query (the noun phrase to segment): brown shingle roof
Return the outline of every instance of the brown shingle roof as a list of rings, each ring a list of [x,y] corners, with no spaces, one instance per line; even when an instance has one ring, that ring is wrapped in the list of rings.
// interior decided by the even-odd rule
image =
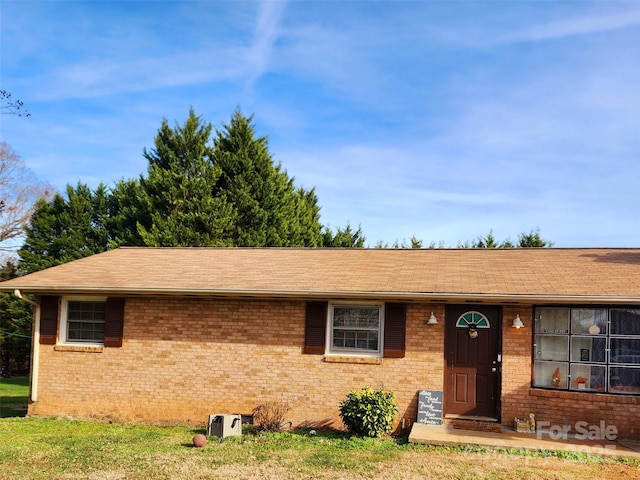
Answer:
[[[539,301],[640,302],[640,249],[429,249],[419,250],[381,249],[197,248],[120,248],[1,283],[0,291],[19,289],[24,293],[58,293],[147,294],[240,295],[268,297],[294,297],[410,299],[440,300]]]

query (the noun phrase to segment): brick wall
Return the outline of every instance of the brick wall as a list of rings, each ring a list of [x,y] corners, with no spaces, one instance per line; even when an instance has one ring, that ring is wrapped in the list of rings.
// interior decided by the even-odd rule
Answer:
[[[295,423],[328,424],[339,425],[338,404],[349,390],[367,386],[395,391],[399,409],[398,426],[405,417],[407,429],[416,418],[417,391],[421,389],[442,390],[443,366],[443,324],[425,326],[432,310],[440,320],[444,318],[443,306],[408,305],[406,357],[399,359],[380,359],[373,362],[355,363],[345,359],[334,363],[325,361],[324,355],[303,355],[305,303],[292,301],[231,300],[162,298],[131,298],[126,300],[123,347],[119,348],[80,349],[40,345],[39,401],[30,405],[30,415],[68,415],[80,418],[113,419],[119,421],[184,422],[203,423],[210,413],[250,413],[255,406],[267,400],[285,400],[293,406],[287,419]]]
[[[523,418],[528,418],[531,408],[529,393],[531,382],[532,365],[531,361],[532,329],[532,306],[514,306],[503,306],[502,339],[502,377],[501,408],[502,424],[508,426],[513,426],[514,417]],[[518,314],[526,327],[518,329],[512,327],[513,320]]]
[[[255,406],[267,400],[283,400],[291,403],[292,409],[287,419],[295,423],[340,426],[338,404],[350,390],[367,386],[394,391],[399,409],[395,425],[410,427],[417,415],[417,392],[422,389],[443,390],[444,304],[407,304],[406,357],[356,361],[343,358],[328,363],[322,355],[303,355],[305,303],[294,301],[183,299],[169,298],[131,298],[126,301],[123,347],[119,348],[71,348],[40,345],[39,399],[29,407],[29,415],[69,415],[80,418],[112,419],[118,421],[181,422],[203,423],[210,413],[250,413]],[[601,420],[618,428],[620,438],[640,438],[640,397],[531,389],[532,306],[503,306],[501,419],[504,426],[512,427],[514,417],[526,418],[531,411],[537,419],[553,425],[574,425],[581,420],[597,426]],[[518,330],[511,327],[517,313],[526,326]],[[432,311],[437,315],[438,325],[425,325]]]

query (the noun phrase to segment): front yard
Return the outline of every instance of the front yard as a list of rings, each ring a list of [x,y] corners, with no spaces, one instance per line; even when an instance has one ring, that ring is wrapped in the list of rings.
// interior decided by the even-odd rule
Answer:
[[[351,438],[340,432],[328,431],[309,436],[308,428],[286,433],[250,435],[228,438],[222,443],[212,436],[204,448],[194,448],[191,441],[194,435],[204,431],[183,426],[169,427],[134,425],[103,424],[64,419],[6,418],[0,420],[0,479],[182,479],[186,478],[285,479],[403,479],[426,478],[451,479],[557,479],[595,478],[637,479],[640,465],[637,461],[602,458],[555,452],[529,453],[523,451],[511,452],[466,447],[446,448],[407,444],[405,439],[369,439]]]
[[[574,480],[578,478],[637,479],[640,468],[640,462],[635,460],[589,457],[581,453],[503,451],[472,447],[437,447],[407,444],[405,439],[371,439],[351,438],[342,432],[322,431],[310,436],[309,429],[300,429],[292,432],[254,435],[246,433],[241,437],[229,437],[222,443],[212,436],[204,448],[195,448],[192,444],[193,435],[205,431],[184,426],[168,427],[95,423],[66,419],[42,418],[24,418],[28,389],[28,380],[19,378],[3,378],[0,382],[0,418],[0,443],[0,479],[92,479],[96,480],[213,478],[256,479],[406,479],[423,478],[456,479],[561,479]]]

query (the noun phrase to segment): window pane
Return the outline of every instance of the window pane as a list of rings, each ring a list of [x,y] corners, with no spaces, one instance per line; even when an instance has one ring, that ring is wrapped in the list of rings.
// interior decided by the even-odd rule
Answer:
[[[571,364],[571,377],[570,390],[587,390],[604,391],[606,383],[605,378],[606,366],[597,366],[577,364]]]
[[[69,301],[67,307],[67,340],[79,342],[102,342],[104,339],[104,326],[106,306],[106,302],[95,302]]]
[[[640,336],[640,310],[636,309],[611,309],[611,335],[633,335]]]
[[[333,347],[339,349],[350,349],[363,350],[378,351],[378,331],[373,331],[359,330],[353,331],[349,330],[335,329],[333,335]]]
[[[568,380],[568,364],[559,362],[540,362],[536,361],[535,364],[534,385],[537,386],[555,388],[567,388]]]
[[[635,364],[640,365],[640,338],[637,339],[633,338],[610,338],[610,363],[616,363]]]
[[[640,392],[640,368],[636,367],[610,367],[610,392],[622,393],[639,394]]]
[[[557,360],[564,361],[568,360],[569,354],[569,346],[568,341],[569,337],[566,335],[536,335],[535,337],[536,359],[545,360]]]
[[[344,347],[349,348],[354,348],[356,344],[356,332],[352,331],[344,331],[344,339],[345,337]]]
[[[607,333],[607,309],[572,309],[571,314],[571,333],[576,334],[590,334],[594,335]]]
[[[536,308],[536,332],[541,333],[568,333],[569,319],[569,308]]]
[[[380,319],[379,316],[379,307],[375,306],[367,307],[348,307],[336,306],[334,309],[334,314],[333,323],[334,327],[362,328],[375,329],[379,328]]]
[[[380,306],[376,305],[365,305],[361,306],[345,305],[334,305],[332,308],[332,344],[331,348],[340,351],[364,352],[371,353],[378,353],[380,350],[379,336],[381,324],[380,311]]]
[[[582,336],[578,337],[574,336],[571,339],[571,355],[570,360],[573,362],[606,362],[606,338],[600,337],[588,337]]]
[[[68,340],[89,341],[103,341],[104,335],[104,324],[87,322],[77,322],[69,322],[68,327]]]

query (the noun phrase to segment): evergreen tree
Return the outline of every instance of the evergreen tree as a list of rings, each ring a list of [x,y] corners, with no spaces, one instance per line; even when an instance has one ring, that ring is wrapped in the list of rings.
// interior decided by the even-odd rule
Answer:
[[[353,231],[349,222],[345,228],[337,227],[335,234],[328,228],[325,228],[323,235],[323,247],[348,248],[363,248],[365,244],[366,239],[363,234],[361,227],[359,226],[357,230]]]
[[[512,246],[509,240],[500,244],[498,243],[493,234],[493,230],[489,230],[491,231],[484,237],[480,236],[477,240],[472,243],[472,248],[511,248]]]
[[[108,191],[101,183],[93,193],[86,184],[78,183],[77,187],[67,186],[67,199],[57,193],[51,201],[41,200],[36,203],[35,211],[27,228],[25,241],[19,252],[21,268],[26,274],[104,251],[108,248],[110,234],[107,229],[108,217]]]
[[[213,163],[221,171],[217,184],[217,190],[232,206],[234,214],[233,244],[237,246],[320,246],[322,239],[319,218],[319,209],[315,192],[293,187],[293,178],[289,178],[286,171],[282,171],[280,164],[275,165],[268,150],[267,137],[255,137],[255,130],[251,123],[252,117],[246,117],[237,109],[232,116],[230,124],[223,126],[223,131],[218,131],[214,140]]]
[[[5,368],[7,374],[25,375],[29,370],[29,359],[31,340],[32,310],[30,305],[11,294],[0,294],[0,365]],[[12,261],[7,261],[0,269],[0,281],[8,280],[18,276],[17,265]]]
[[[216,185],[221,173],[219,168],[211,162],[212,152],[209,144],[212,127],[209,123],[205,123],[191,110],[183,126],[176,125],[172,130],[165,118],[155,139],[155,148],[150,151],[144,150],[144,156],[149,162],[147,177],[140,177],[141,193],[137,211],[132,211],[137,217],[137,230],[144,245],[151,246],[221,246],[233,244],[232,234],[234,222],[234,212],[225,195]]]
[[[541,238],[540,234],[539,229],[535,229],[537,230],[532,230],[528,233],[521,233],[519,236],[518,246],[523,248],[528,247],[538,247],[536,248],[552,247],[553,243],[548,241]]]
[[[147,208],[143,210],[142,205],[148,205],[145,198],[139,179],[131,179],[127,180],[121,179],[110,192],[107,201],[108,216],[107,221],[107,228],[109,232],[109,248],[116,248],[121,245],[132,246],[145,246],[140,233],[140,226],[151,224],[150,213]]]
[[[488,235],[484,237],[480,236],[474,241],[470,245],[468,241],[464,244],[459,244],[457,248],[513,248],[536,247],[549,247],[553,246],[553,243],[545,240],[540,237],[539,230],[532,230],[529,234],[521,233],[519,236],[518,244],[516,246],[509,238],[499,243],[495,238],[491,229]]]

